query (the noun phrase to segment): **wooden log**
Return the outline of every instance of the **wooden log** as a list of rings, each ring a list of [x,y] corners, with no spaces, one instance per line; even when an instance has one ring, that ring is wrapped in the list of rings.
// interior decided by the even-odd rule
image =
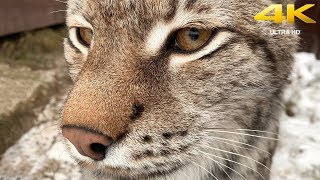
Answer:
[[[61,0],[61,2],[54,0],[1,0],[0,5],[0,36],[2,36],[20,32],[27,31],[56,24],[60,24],[64,22],[65,16],[66,4],[62,2],[66,0]]]

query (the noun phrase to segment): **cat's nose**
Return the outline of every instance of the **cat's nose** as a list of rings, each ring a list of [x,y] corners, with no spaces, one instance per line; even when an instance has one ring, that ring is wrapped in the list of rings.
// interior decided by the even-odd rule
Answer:
[[[106,150],[107,148],[113,141],[111,138],[101,134],[93,132],[84,128],[73,127],[69,127],[65,126],[66,127],[62,127],[62,135],[70,141],[81,155],[89,157],[92,159],[97,160],[103,160],[105,157]]]

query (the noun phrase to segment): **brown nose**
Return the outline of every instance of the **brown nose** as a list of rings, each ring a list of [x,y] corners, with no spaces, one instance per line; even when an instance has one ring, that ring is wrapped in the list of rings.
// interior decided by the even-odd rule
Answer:
[[[89,157],[95,160],[103,160],[105,156],[105,153],[107,148],[113,141],[112,139],[104,135],[88,130],[84,128],[72,127],[62,127],[62,135],[66,138],[75,146],[77,150],[81,155]]]

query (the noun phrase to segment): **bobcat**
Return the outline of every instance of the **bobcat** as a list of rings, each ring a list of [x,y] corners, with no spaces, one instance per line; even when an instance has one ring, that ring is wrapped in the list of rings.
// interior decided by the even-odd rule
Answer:
[[[270,21],[255,21],[253,16],[274,2],[266,0],[113,0],[68,0],[67,23],[70,32],[64,43],[66,60],[70,66],[70,75],[74,81],[74,85],[66,101],[62,115],[61,129],[71,156],[96,179],[161,179],[190,180],[229,179],[268,180],[270,175],[270,166],[276,145],[278,126],[278,115],[280,110],[282,90],[288,82],[298,38],[294,35],[272,35],[268,32],[273,29],[293,29],[292,25],[284,24],[276,24]]]

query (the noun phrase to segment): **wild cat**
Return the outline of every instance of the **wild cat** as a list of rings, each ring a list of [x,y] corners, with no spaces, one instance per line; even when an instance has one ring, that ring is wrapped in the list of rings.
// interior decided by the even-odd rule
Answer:
[[[68,36],[65,41],[65,57],[70,66],[70,75],[74,81],[74,85],[65,104],[61,123],[62,131],[71,154],[77,162],[91,173],[91,178],[102,179],[166,179],[185,180],[232,179],[265,180],[269,179],[272,156],[275,149],[278,127],[278,115],[280,108],[282,90],[288,82],[293,60],[292,54],[296,51],[297,39],[294,35],[275,36],[269,33],[271,29],[292,29],[292,25],[278,24],[267,21],[259,22],[254,20],[253,16],[274,2],[267,0],[150,0],[146,1],[136,0],[69,0],[67,14]]]

